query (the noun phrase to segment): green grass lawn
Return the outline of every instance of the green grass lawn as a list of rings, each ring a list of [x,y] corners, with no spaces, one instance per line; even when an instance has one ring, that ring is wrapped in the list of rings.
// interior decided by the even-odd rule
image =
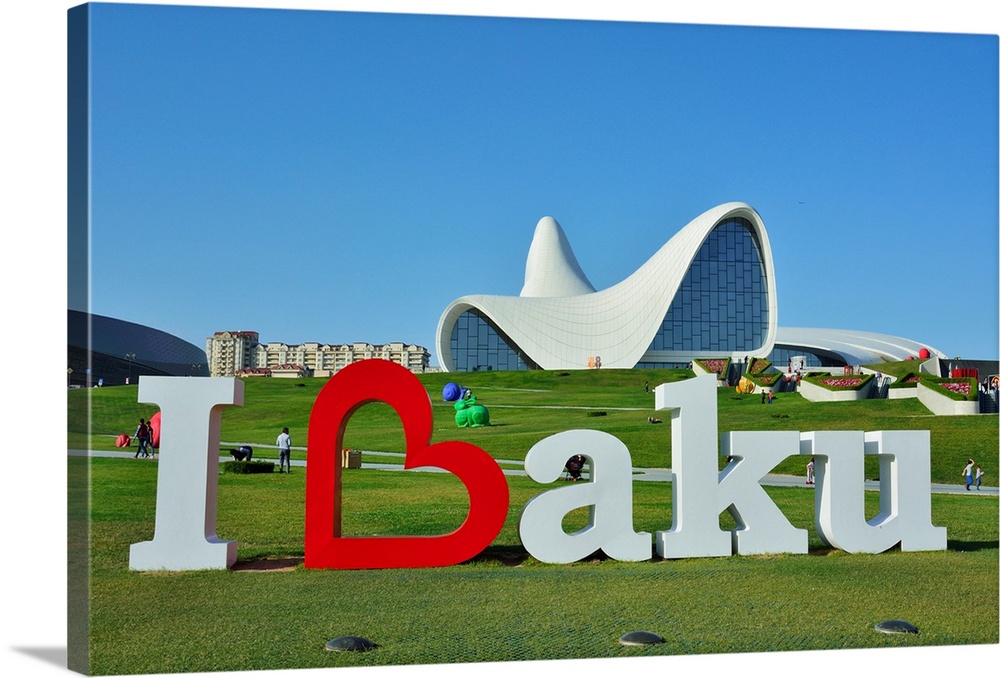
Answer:
[[[814,491],[801,487],[766,489],[794,526],[809,529],[809,554],[620,563],[596,555],[572,565],[539,564],[519,543],[515,525],[522,505],[545,487],[523,477],[507,477],[512,499],[504,530],[480,556],[459,566],[410,570],[360,571],[306,570],[303,565],[305,473],[219,476],[217,535],[239,541],[239,560],[233,570],[143,574],[127,570],[129,544],[152,539],[157,463],[133,459],[69,458],[71,481],[90,473],[90,671],[98,675],[171,672],[387,665],[998,643],[998,508],[996,496],[934,495],[932,523],[948,528],[948,551],[921,553],[848,554],[825,547],[814,530]],[[422,375],[434,409],[433,442],[452,439],[471,441],[499,459],[523,459],[529,447],[551,433],[572,428],[596,428],[617,435],[630,449],[635,467],[670,466],[670,416],[653,411],[653,395],[642,386],[690,376],[686,371],[606,370],[602,371],[465,374],[461,379],[491,411],[491,427],[457,429],[452,406],[441,399],[441,388],[459,375]],[[780,395],[773,405],[762,407],[758,396],[718,390],[720,430],[930,429],[933,481],[956,483],[966,457],[973,456],[988,470],[997,468],[997,416],[934,417],[914,399],[813,404],[796,395]],[[444,474],[352,469],[343,474],[344,535],[440,534],[458,528],[468,508],[461,481]],[[253,443],[262,457],[282,426],[290,426],[296,446],[305,446],[311,406],[325,380],[248,379],[244,406],[223,412],[222,441]],[[69,391],[69,447],[114,450],[114,437],[157,408],[136,403],[136,386]],[[366,450],[404,451],[398,416],[387,406],[372,403],[358,411],[347,427],[345,445]],[[651,533],[671,527],[670,484],[635,482],[634,529]],[[334,653],[323,650],[327,639],[358,634],[379,644],[373,653]],[[616,639],[634,629],[658,632],[667,642],[641,648],[621,646]],[[875,632],[874,623],[900,618],[918,626],[918,635],[892,636]],[[564,517],[569,532],[585,524],[585,508]],[[801,460],[792,458],[775,470],[802,475]],[[867,493],[868,516],[878,512],[878,494]],[[663,425],[649,425],[650,415],[663,417]],[[724,512],[719,524],[734,527]]]
[[[579,371],[490,372],[420,375],[434,409],[433,442],[462,439],[480,446],[497,459],[522,460],[532,445],[550,434],[572,428],[600,429],[618,437],[629,447],[634,467],[670,467],[670,414],[654,411],[654,396],[643,388],[647,380],[651,390],[658,384],[693,376],[688,370],[583,370]],[[966,416],[934,416],[915,399],[812,403],[795,394],[779,394],[773,405],[761,405],[758,394],[743,395],[723,387],[717,394],[720,433],[735,430],[930,430],[933,482],[959,483],[961,470],[970,456],[983,465],[989,485],[996,485],[998,465],[998,417],[994,415]],[[221,440],[250,443],[265,455],[283,426],[289,426],[295,446],[306,446],[308,423],[313,404],[326,379],[247,379],[243,406],[223,410]],[[158,408],[137,403],[137,386],[68,391],[70,448],[112,449],[118,433],[133,433],[139,417],[150,418]],[[358,449],[404,452],[404,444],[397,414],[385,404],[373,403],[362,407],[348,423],[344,445]],[[471,388],[479,401],[490,410],[490,427],[457,428],[452,404],[442,401],[442,387],[451,380]],[[776,473],[804,475],[804,463],[793,456],[775,468]],[[877,461],[870,459],[866,467],[868,478],[877,477]],[[663,424],[649,425],[649,416],[661,417]],[[88,426],[88,403],[92,414]]]
[[[136,573],[128,570],[128,544],[152,538],[157,464],[126,459],[71,459],[70,465],[89,464],[92,475],[91,578],[91,671],[103,674],[417,664],[517,660],[997,643],[998,608],[998,525],[996,497],[939,495],[932,498],[933,522],[948,528],[949,549],[945,552],[854,555],[824,548],[813,527],[813,491],[803,488],[767,488],[793,525],[810,529],[809,555],[717,558],[626,563],[595,557],[568,566],[537,563],[520,545],[516,535],[517,514],[529,497],[547,488],[522,477],[510,477],[511,505],[506,526],[491,546],[473,561],[453,567],[382,571],[321,571],[302,568],[305,475],[220,475],[217,535],[239,541],[239,561],[233,570],[178,573]],[[457,480],[444,475],[360,469],[344,472],[344,535],[435,534],[457,528],[467,508],[464,490]],[[670,491],[666,483],[635,483],[634,529],[654,533],[670,526]],[[362,635],[380,646],[369,654],[325,652],[325,641],[341,635]],[[664,644],[640,648],[620,646],[616,639],[632,630],[650,630],[666,638]],[[873,631],[874,623],[901,618],[919,627],[919,635],[889,636]],[[578,510],[564,520],[565,529],[577,529],[585,518]],[[869,513],[877,512],[877,495],[868,493]]]

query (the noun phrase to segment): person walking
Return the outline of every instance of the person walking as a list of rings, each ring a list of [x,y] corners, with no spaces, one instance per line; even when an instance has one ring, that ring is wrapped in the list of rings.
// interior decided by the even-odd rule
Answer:
[[[981,490],[981,485],[983,473],[981,467],[977,465],[975,472],[975,482],[977,490]]]
[[[965,489],[969,491],[973,482],[973,470],[975,466],[974,460],[970,458],[968,462],[963,471],[963,476],[964,474],[966,482]]]
[[[155,443],[156,441],[152,418],[147,421],[148,436],[147,439],[147,447],[150,457],[155,458],[156,450]]]
[[[149,457],[148,446],[148,442],[150,429],[143,418],[140,418],[136,431],[133,437],[137,440],[137,450],[134,458],[138,458],[141,453],[144,458]]]
[[[814,456],[807,464],[806,472],[807,470],[806,481],[807,485],[815,485],[815,469]]]
[[[279,473],[283,472],[290,473],[290,452],[292,443],[288,428],[284,427],[275,442],[279,452]]]

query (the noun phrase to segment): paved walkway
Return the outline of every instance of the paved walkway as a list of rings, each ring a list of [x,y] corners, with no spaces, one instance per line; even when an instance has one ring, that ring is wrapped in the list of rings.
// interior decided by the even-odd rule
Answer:
[[[364,450],[363,455],[399,460],[382,462],[362,462],[362,469],[391,470],[403,470],[403,453]],[[967,491],[962,484],[956,485],[931,483],[931,493],[998,496],[998,487],[984,486],[979,491],[975,487]],[[672,472],[666,468],[633,468],[633,479],[637,481],[658,482],[666,482],[672,480]],[[762,481],[762,485],[813,488],[805,485],[803,476],[767,474]],[[68,450],[69,456],[80,456],[130,458],[134,457],[134,452],[78,450]],[[522,460],[511,460],[497,459],[498,463],[505,466],[515,466],[519,468],[503,468],[505,475],[517,476],[526,476]],[[270,450],[254,445],[254,459],[278,462],[277,455],[270,456]],[[305,448],[293,448],[292,466],[305,467]],[[411,472],[447,472],[435,467],[423,467],[407,470]],[[865,490],[877,491],[879,487],[878,481],[865,480]],[[223,447],[234,447],[248,443],[222,442]],[[147,462],[153,460],[140,458],[138,462]],[[297,451],[299,458],[295,458]]]

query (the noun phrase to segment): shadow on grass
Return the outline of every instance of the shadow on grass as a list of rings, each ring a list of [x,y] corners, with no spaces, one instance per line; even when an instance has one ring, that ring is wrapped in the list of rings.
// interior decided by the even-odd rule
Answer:
[[[286,557],[284,558],[261,558],[245,560],[238,560],[231,568],[232,571],[288,571],[293,570],[304,562],[304,558],[300,557]]]
[[[483,563],[496,562],[508,566],[518,566],[522,564],[531,557],[523,546],[517,545],[493,545],[488,547],[478,555],[466,562],[475,563]]]
[[[968,552],[988,550],[996,550],[1000,544],[995,541],[959,541],[949,540],[947,544],[948,551]]]
[[[488,547],[475,557],[465,562],[472,563],[497,563],[510,567],[521,566],[532,557],[522,545],[493,545]],[[264,558],[238,560],[232,567],[232,571],[266,572],[294,570],[304,562],[304,557]],[[997,549],[1000,544],[994,541],[948,541],[947,551],[970,552]],[[805,555],[822,557],[843,555],[844,551],[828,547],[812,547]],[[597,550],[592,554],[576,562],[596,564],[612,559],[601,550]],[[662,562],[664,558],[653,552],[649,561],[654,562]],[[779,557],[787,554],[773,554],[765,557]],[[895,545],[890,551],[899,551],[899,545]]]
[[[522,565],[532,557],[523,546],[515,545],[497,545],[488,547],[476,557],[466,562],[473,563],[483,563],[496,562],[508,566],[516,567]],[[573,564],[597,564],[607,561],[614,560],[605,554],[602,550],[598,550],[587,556],[578,560]],[[654,554],[652,560],[663,560]]]

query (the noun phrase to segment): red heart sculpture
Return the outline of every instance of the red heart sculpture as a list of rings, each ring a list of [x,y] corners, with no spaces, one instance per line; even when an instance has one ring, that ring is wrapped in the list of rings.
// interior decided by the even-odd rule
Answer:
[[[430,398],[419,380],[405,368],[388,360],[368,359],[348,366],[335,374],[318,394],[310,416],[307,451],[305,536],[305,564],[307,568],[360,569],[412,568],[454,565],[474,557],[490,544],[502,528],[509,506],[509,490],[502,470],[484,450],[467,442],[449,441],[429,445],[433,422]],[[341,476],[340,452],[347,423],[357,409],[370,402],[384,402],[395,409],[403,425],[406,444],[405,468],[424,466],[439,467],[456,475],[467,488],[470,502],[468,517],[455,532],[436,536],[376,537],[341,537]]]

